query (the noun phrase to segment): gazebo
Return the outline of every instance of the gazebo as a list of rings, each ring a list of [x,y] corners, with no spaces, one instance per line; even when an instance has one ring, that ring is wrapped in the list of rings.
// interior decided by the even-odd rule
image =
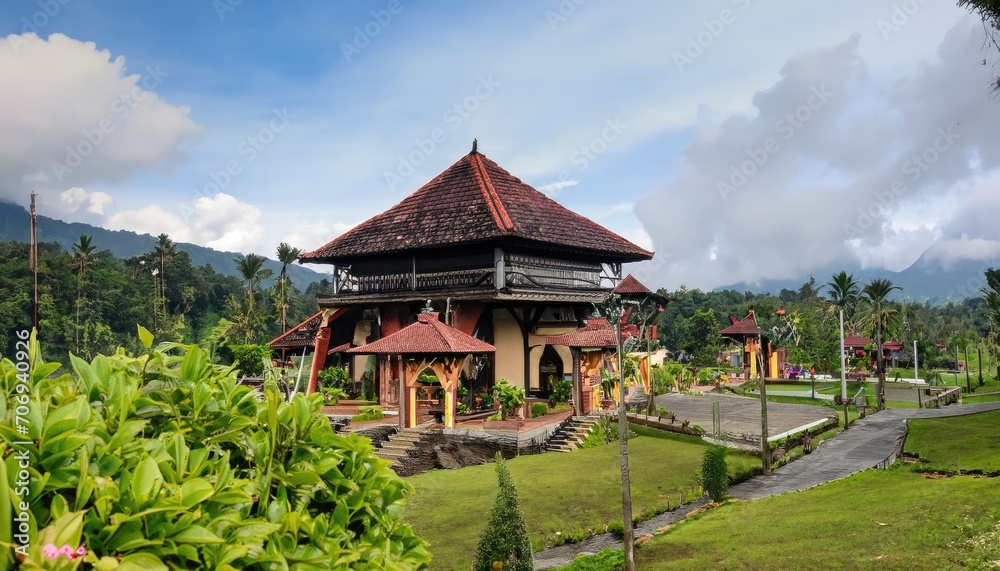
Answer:
[[[599,399],[598,393],[601,389],[601,369],[615,370],[615,360],[607,358],[617,349],[614,330],[605,318],[594,317],[589,320],[585,326],[576,330],[547,338],[547,344],[569,348],[572,356],[573,386],[573,397],[575,414],[582,415],[595,409],[594,402]]]
[[[392,334],[365,345],[347,350],[347,354],[373,354],[382,356],[399,355],[404,365],[403,374],[400,378],[399,407],[400,428],[417,426],[417,392],[421,385],[417,378],[424,370],[430,370],[438,377],[445,392],[444,419],[446,427],[454,427],[456,408],[456,399],[460,373],[470,358],[476,354],[490,354],[496,352],[494,346],[464,333],[440,321],[438,313],[431,311],[425,311],[417,316],[417,321]]]
[[[732,325],[720,331],[721,336],[740,343],[743,347],[743,367],[747,379],[754,378],[758,373],[758,357],[761,353],[761,332],[757,322],[755,311],[751,307],[748,311],[747,316],[740,320],[731,315],[729,317]],[[764,378],[778,378],[780,372],[784,367],[784,348],[773,351],[769,350],[765,353],[768,357],[763,373]],[[770,343],[766,339],[762,339],[764,343]]]

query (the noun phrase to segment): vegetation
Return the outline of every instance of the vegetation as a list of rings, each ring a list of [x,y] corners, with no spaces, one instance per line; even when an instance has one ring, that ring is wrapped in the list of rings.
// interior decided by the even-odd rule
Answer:
[[[500,413],[502,418],[507,418],[513,415],[517,408],[525,404],[525,394],[523,388],[515,387],[509,383],[504,379],[500,379],[493,388],[493,398],[500,403]]]
[[[265,361],[271,360],[271,349],[266,345],[230,345],[228,348],[233,357],[233,363],[236,369],[242,376],[253,377],[261,377],[265,369]]]
[[[409,487],[375,456],[368,438],[335,435],[321,410],[319,396],[297,396],[288,404],[271,384],[259,400],[249,387],[238,385],[229,368],[210,364],[208,353],[195,346],[166,343],[152,349],[153,335],[140,327],[139,336],[146,353],[137,358],[120,351],[110,356],[97,355],[91,362],[72,356],[72,374],[53,375],[61,365],[43,362],[32,343],[30,390],[24,394],[16,366],[9,360],[0,361],[0,374],[7,397],[0,402],[0,453],[9,457],[3,468],[7,473],[22,439],[36,442],[28,448],[31,485],[25,498],[36,528],[25,568],[52,564],[43,553],[44,538],[58,538],[58,544],[85,551],[85,556],[61,567],[177,569],[368,568],[424,568],[430,559],[424,543],[396,520]],[[18,394],[28,397],[28,435],[15,431],[15,409],[6,405]],[[10,518],[0,524],[0,535],[7,537],[0,561],[11,567]],[[0,485],[0,504],[10,507],[12,488]]]
[[[530,571],[534,569],[531,547],[523,515],[518,506],[517,493],[510,474],[499,451],[496,456],[495,465],[498,482],[498,487],[495,502],[489,514],[489,518],[480,538],[473,567],[473,571],[492,571],[496,569],[506,569],[514,571]]]
[[[996,439],[1000,431],[1000,410],[972,415],[950,418],[912,420],[908,422],[909,431],[905,445],[905,453],[919,457],[923,461],[913,466],[920,471],[935,471],[949,473],[958,473],[975,471],[993,474],[1000,474],[1000,440]]]
[[[359,413],[350,419],[353,422],[380,420],[384,418],[384,414],[382,408],[376,405],[364,406],[359,407]]]
[[[713,502],[721,502],[728,498],[728,483],[729,477],[725,459],[726,449],[721,446],[712,446],[704,451],[701,474],[702,486]]]
[[[602,446],[566,454],[547,454],[522,456],[506,461],[516,488],[534,550],[584,539],[605,531],[610,522],[621,519],[620,483],[617,446]],[[485,524],[482,514],[493,493],[491,466],[473,466],[456,470],[437,470],[405,479],[415,488],[404,511],[404,521],[412,525],[416,534],[430,543],[434,569],[468,569],[479,535]],[[698,438],[649,429],[649,435],[633,424],[632,429],[642,435],[629,441],[632,497],[636,515],[643,520],[678,505],[682,495],[686,501],[701,494],[697,475],[707,443]],[[760,469],[760,460],[742,451],[727,451],[727,464],[734,479]]]
[[[227,335],[244,312],[240,300],[245,297],[246,286],[238,278],[220,274],[208,265],[194,267],[188,253],[177,249],[168,236],[162,235],[147,253],[120,259],[89,236],[81,236],[69,252],[54,243],[40,243],[39,248],[40,303],[39,308],[39,338],[43,344],[46,359],[69,364],[69,351],[90,360],[98,354],[112,354],[120,346],[133,353],[141,349],[134,335],[136,324],[146,327],[160,339],[202,346],[210,350],[228,343]],[[0,329],[0,354],[12,354],[14,347],[13,330],[32,324],[32,276],[28,263],[28,245],[20,242],[0,242],[0,322],[9,325]],[[324,280],[310,285],[303,293],[289,282],[285,286],[287,323],[296,324],[319,310],[314,295],[330,291],[330,283]],[[262,311],[261,326],[249,343],[260,343],[281,333],[280,319],[274,318],[270,296],[258,296],[254,304]],[[277,284],[258,284],[273,290]],[[221,350],[217,355],[224,359],[228,354]]]
[[[547,413],[548,409],[548,405],[546,403],[536,402],[531,405],[531,417],[535,418],[543,416]]]

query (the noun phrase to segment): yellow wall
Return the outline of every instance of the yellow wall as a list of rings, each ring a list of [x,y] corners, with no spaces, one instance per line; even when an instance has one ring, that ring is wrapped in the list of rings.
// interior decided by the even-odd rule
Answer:
[[[523,343],[520,328],[508,311],[504,309],[493,310],[494,335],[496,380],[505,379],[517,387],[524,387],[524,366]]]
[[[529,335],[530,357],[530,380],[532,389],[538,389],[540,385],[539,373],[540,361],[546,346],[545,342],[547,338],[577,329],[574,325],[547,326],[543,324],[537,327],[535,334]],[[562,360],[564,375],[572,373],[572,357],[569,348],[562,346],[554,346],[555,350]]]

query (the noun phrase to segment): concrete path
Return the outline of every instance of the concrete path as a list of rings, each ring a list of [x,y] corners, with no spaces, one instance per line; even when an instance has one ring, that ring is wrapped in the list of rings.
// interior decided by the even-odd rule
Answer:
[[[713,402],[718,400],[720,405],[722,429],[731,440],[743,440],[759,442],[761,432],[760,409],[760,400],[756,398],[725,394],[705,394],[700,396],[670,393],[654,397],[656,407],[662,406],[676,413],[677,421],[688,420],[710,431],[713,425]],[[810,405],[768,402],[769,433],[776,434],[791,431],[812,423],[836,416],[836,410],[822,405]]]
[[[890,409],[856,420],[849,429],[822,443],[813,453],[781,467],[771,473],[730,487],[729,492],[732,497],[750,500],[789,492],[798,491],[843,478],[866,469],[886,466],[892,462],[906,433],[906,420],[911,419],[959,416],[1000,409],[1000,401],[965,405],[953,405],[938,409]],[[567,565],[576,555],[596,553],[605,548],[620,548],[622,543],[609,534],[603,534],[585,541],[544,550],[535,554],[535,569],[546,569]],[[651,534],[663,526],[683,519],[689,511],[706,503],[702,498],[638,525],[635,537]]]

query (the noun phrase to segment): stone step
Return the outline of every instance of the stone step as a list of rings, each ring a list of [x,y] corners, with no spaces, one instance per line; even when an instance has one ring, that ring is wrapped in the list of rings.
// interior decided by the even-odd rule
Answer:
[[[576,449],[575,447],[566,446],[562,445],[551,445],[548,447],[548,451],[553,452],[570,452]]]
[[[407,446],[390,444],[386,444],[379,449],[379,451],[395,452],[399,452],[408,453],[408,451],[414,449],[414,446]]]
[[[420,441],[421,437],[413,435],[392,435],[389,439],[389,441],[394,442],[406,442],[415,443]]]
[[[410,456],[404,451],[392,451],[380,450],[375,454],[379,457],[388,460],[393,461],[404,458],[408,458]]]

